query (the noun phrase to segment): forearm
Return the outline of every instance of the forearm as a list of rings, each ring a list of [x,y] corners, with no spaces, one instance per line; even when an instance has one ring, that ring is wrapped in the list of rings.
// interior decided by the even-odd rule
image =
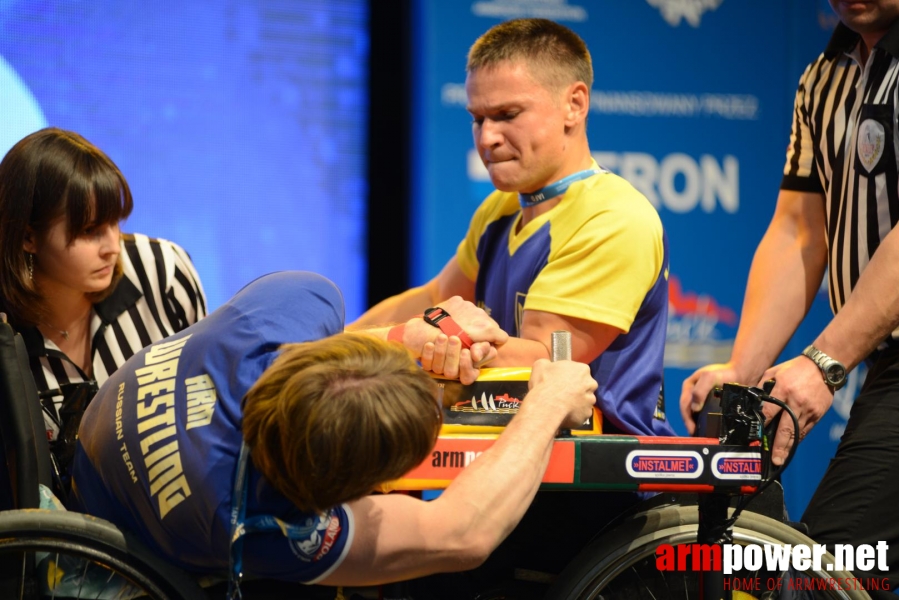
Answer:
[[[813,344],[828,355],[841,361],[848,369],[852,369],[874,350],[892,331],[899,327],[899,234],[896,227],[881,244],[860,277],[847,302]]]
[[[493,446],[469,465],[436,502],[434,509],[436,514],[462,514],[466,516],[454,525],[455,536],[474,541],[474,546],[487,553],[491,552],[511,531],[524,514],[538,489],[550,457],[554,437],[561,425],[565,411],[551,399],[539,399],[529,394],[520,411]]]
[[[434,297],[434,286],[430,284],[412,288],[400,294],[387,298],[368,310],[354,322],[346,327],[349,329],[355,329],[390,323],[397,323],[404,322],[416,315],[420,314],[426,309],[436,304],[441,299]]]
[[[498,349],[497,357],[489,363],[488,367],[529,367],[537,360],[541,358],[550,358],[550,348],[543,343],[534,340],[511,337],[503,346]]]
[[[521,414],[514,419],[494,445],[468,466],[439,497],[424,507],[421,524],[428,538],[428,549],[425,553],[411,552],[402,560],[417,574],[471,569],[482,563],[519,522],[536,494],[551,453],[553,438],[561,422],[561,411],[553,407],[551,402],[539,402],[532,397],[531,410],[526,412],[527,402],[523,403]]]
[[[749,276],[739,329],[736,338],[731,360],[738,373],[746,379],[742,383],[756,383],[766,369],[772,365],[806,314],[820,285],[826,265],[826,244],[823,237],[823,223],[821,232],[816,230],[817,222],[800,227],[786,219],[775,219],[766,233],[755,254]]]

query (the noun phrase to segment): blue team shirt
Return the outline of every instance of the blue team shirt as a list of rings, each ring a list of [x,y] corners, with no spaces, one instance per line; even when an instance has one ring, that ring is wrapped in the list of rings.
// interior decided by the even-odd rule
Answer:
[[[180,567],[197,572],[224,572],[228,569],[232,486],[241,442],[242,400],[246,392],[277,356],[281,344],[317,340],[343,331],[344,309],[340,291],[328,280],[310,273],[284,272],[261,277],[238,292],[229,302],[193,326],[136,354],[105,383],[84,414],[73,471],[75,507],[136,532],[150,547]],[[244,544],[244,573],[250,576],[316,582],[337,568],[348,550],[353,533],[352,513],[344,504],[321,515],[302,512],[276,490],[249,464],[247,516],[270,515],[306,530],[306,539],[289,540],[278,532],[249,534]]]

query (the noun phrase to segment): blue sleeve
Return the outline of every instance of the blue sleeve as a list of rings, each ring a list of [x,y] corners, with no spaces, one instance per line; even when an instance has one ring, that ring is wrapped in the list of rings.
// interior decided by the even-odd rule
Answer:
[[[342,296],[336,285],[326,278],[311,272],[293,271],[283,271],[262,276],[245,286],[227,303],[252,322],[268,343],[277,344],[318,340],[342,332],[344,325],[344,305]]]
[[[304,531],[304,537],[297,539],[289,539],[279,533],[261,533],[249,534],[246,538],[244,549],[245,571],[256,577],[295,581],[311,584],[316,583],[328,576],[341,564],[349,551],[354,533],[353,512],[345,505],[341,505],[322,515],[301,514],[289,521]]]

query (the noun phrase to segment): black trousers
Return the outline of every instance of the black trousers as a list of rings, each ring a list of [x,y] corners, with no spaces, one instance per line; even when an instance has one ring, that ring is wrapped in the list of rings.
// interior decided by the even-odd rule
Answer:
[[[884,353],[870,369],[863,387],[851,410],[850,417],[836,453],[810,502],[802,519],[809,527],[810,537],[819,543],[827,543],[831,552],[833,543],[851,544],[857,548],[861,543],[875,546],[878,541],[886,541],[889,547],[887,554],[888,572],[877,570],[852,572],[860,579],[889,577],[891,592],[899,583],[899,348]],[[874,598],[897,598],[891,593],[878,592],[872,589],[868,592]]]

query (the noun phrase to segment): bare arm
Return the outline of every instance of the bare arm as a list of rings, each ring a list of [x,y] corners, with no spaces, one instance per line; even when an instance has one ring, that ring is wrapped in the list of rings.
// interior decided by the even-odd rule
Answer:
[[[357,530],[346,559],[323,583],[333,585],[367,585],[410,578],[436,572],[467,570],[480,564],[513,529],[533,499],[549,459],[553,438],[559,427],[579,424],[591,413],[596,385],[586,365],[569,361],[553,363],[539,361],[533,368],[530,391],[520,411],[494,445],[464,470],[438,499],[427,503],[402,495],[373,496],[351,503]]]
[[[899,235],[895,228],[883,241],[862,273],[847,302],[814,342],[815,346],[830,356],[844,363],[851,370],[882,342],[899,324]],[[803,438],[829,409],[833,400],[833,390],[827,386],[817,365],[805,356],[800,356],[768,369],[764,378],[774,378],[777,382],[772,394],[786,402],[796,415],[799,423],[799,439]],[[795,440],[791,419],[781,419],[773,446],[773,462],[782,464]]]
[[[839,360],[850,370],[856,366],[899,326],[899,232],[899,228],[894,228],[881,243],[868,265],[864,270],[850,296],[839,312],[814,342],[815,346],[830,356]]]
[[[522,366],[530,365],[539,358],[549,358],[551,350],[551,332],[562,330],[570,331],[572,335],[572,359],[584,363],[589,363],[596,359],[612,342],[621,333],[620,329],[604,324],[542,311],[528,310],[523,314],[520,338],[512,338],[500,348],[496,359],[491,362],[489,366]]]
[[[456,295],[473,302],[475,283],[465,276],[454,256],[446,264],[439,275],[427,283],[386,299],[371,308],[347,328],[354,329],[390,323],[403,322],[444,300]]]
[[[824,200],[822,195],[781,190],[774,216],[755,254],[750,271],[740,324],[730,362],[723,365],[711,365],[695,372],[684,382],[680,401],[683,420],[691,432],[694,428],[691,412],[701,408],[709,391],[715,386],[729,381],[755,385],[782,350],[809,309],[826,269],[827,248],[825,230]]]

